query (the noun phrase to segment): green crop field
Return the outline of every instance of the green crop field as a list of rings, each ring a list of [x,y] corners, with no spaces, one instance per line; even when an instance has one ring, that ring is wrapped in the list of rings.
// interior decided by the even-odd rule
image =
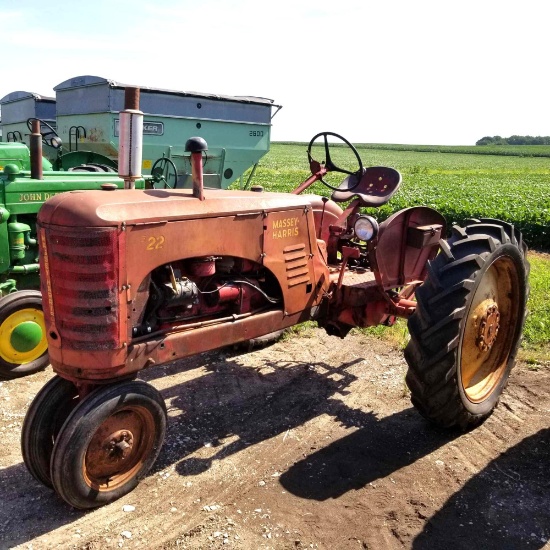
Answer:
[[[527,321],[523,346],[524,357],[550,361],[550,313],[546,302],[550,292],[550,189],[550,146],[525,146],[455,147],[361,144],[356,146],[365,166],[386,165],[398,169],[404,178],[401,187],[388,204],[377,210],[366,210],[381,221],[397,210],[414,205],[424,205],[434,207],[446,217],[448,224],[464,222],[468,218],[490,217],[507,221],[520,228],[531,251],[529,257],[531,264],[531,293],[529,303],[530,316]],[[264,185],[265,191],[289,191],[310,175],[306,152],[307,143],[272,143],[270,151],[261,161],[255,173],[253,183]],[[329,196],[331,191],[318,182],[308,191]],[[321,149],[317,149],[319,160],[325,158]]]

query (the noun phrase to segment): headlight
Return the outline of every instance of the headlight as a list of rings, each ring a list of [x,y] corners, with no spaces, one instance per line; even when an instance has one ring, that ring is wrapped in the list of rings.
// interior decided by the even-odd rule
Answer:
[[[355,222],[354,227],[355,234],[360,240],[365,241],[369,241],[377,235],[378,231],[378,224],[376,220],[370,216],[359,216]]]

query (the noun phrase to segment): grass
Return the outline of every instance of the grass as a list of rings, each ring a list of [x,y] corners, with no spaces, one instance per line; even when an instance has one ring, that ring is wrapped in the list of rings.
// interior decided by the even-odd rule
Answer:
[[[533,364],[546,363],[550,366],[550,311],[548,307],[548,298],[550,294],[550,254],[530,252],[528,256],[531,268],[529,280],[530,284],[530,294],[528,304],[528,316],[524,330],[524,339],[522,349],[522,357],[528,362]]]
[[[524,157],[550,157],[550,145],[499,145],[477,146],[453,146],[431,145],[391,144],[373,144],[366,143],[362,144],[355,144],[356,148],[361,149],[400,151],[426,152],[464,154],[485,155],[511,156]],[[279,145],[297,145],[303,147],[306,145],[298,142],[278,142]]]
[[[530,284],[531,290],[528,305],[529,315],[526,322],[521,353],[523,359],[535,365],[550,363],[550,314],[546,303],[550,294],[550,165],[550,146],[522,146],[460,147],[360,144],[357,148],[365,166],[385,165],[395,167],[402,173],[403,183],[390,202],[377,210],[370,209],[369,214],[374,215],[381,221],[395,211],[414,205],[428,205],[441,212],[449,223],[461,223],[471,217],[490,217],[508,221],[520,229],[530,249],[528,258],[531,264]],[[306,154],[307,143],[273,143],[270,151],[262,160],[254,177],[254,183],[263,185],[267,191],[290,191],[310,175]],[[405,322],[401,321],[392,327],[374,327],[366,330],[369,334],[390,340],[399,347],[405,347],[408,336]],[[318,182],[310,192],[329,196],[330,191]]]

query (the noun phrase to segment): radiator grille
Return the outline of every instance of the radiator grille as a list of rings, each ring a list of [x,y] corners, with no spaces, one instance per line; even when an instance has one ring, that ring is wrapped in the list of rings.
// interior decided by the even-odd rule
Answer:
[[[310,280],[308,262],[308,257],[304,243],[288,246],[283,249],[283,250],[288,286],[290,288],[302,284],[308,284]]]
[[[119,347],[118,265],[117,233],[115,229],[91,229],[87,231],[70,232],[49,228],[45,230],[48,250],[48,267],[56,326],[64,348],[78,350],[98,350],[115,349]]]

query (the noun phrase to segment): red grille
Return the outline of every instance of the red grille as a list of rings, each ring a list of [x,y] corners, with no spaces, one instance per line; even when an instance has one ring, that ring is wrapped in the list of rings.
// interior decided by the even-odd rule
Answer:
[[[119,347],[118,264],[117,229],[63,230],[56,228],[46,228],[47,258],[47,267],[42,257],[42,266],[46,272],[42,279],[42,294],[50,297],[48,306],[53,307],[55,324],[64,348],[78,350],[100,350],[115,349]],[[48,294],[47,281],[48,274],[51,294]],[[46,316],[53,314],[46,309]]]

